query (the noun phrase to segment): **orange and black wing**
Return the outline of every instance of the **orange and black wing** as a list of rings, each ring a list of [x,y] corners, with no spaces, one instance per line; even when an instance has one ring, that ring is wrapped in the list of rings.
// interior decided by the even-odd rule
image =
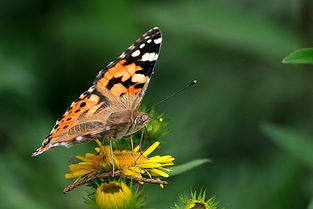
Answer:
[[[59,118],[49,135],[43,141],[42,146],[37,149],[32,155],[35,156],[44,152],[52,147],[61,145],[65,146],[85,142],[92,138],[100,135],[111,128],[105,123],[111,113],[125,110],[137,108],[141,101],[146,90],[156,62],[162,39],[159,28],[153,28],[146,33],[131,46],[116,60],[110,63],[105,69],[101,70],[95,80],[93,85],[76,100],[71,105],[62,117]]]
[[[67,146],[71,145],[85,142],[95,137],[100,133],[104,131],[110,127],[106,126],[105,120],[109,115],[109,111],[108,107],[111,105],[111,101],[98,92],[90,92],[94,89],[90,87],[90,89],[82,94],[78,99],[74,101],[64,114],[64,115],[57,120],[53,128],[48,136],[42,141],[42,146],[37,149],[33,154],[35,156],[42,153],[46,151],[52,147],[59,146]],[[102,117],[97,116],[102,110]]]
[[[116,61],[110,63],[107,68],[101,71],[97,77],[94,83],[95,88],[100,92],[111,92],[119,102],[121,102],[127,109],[136,109],[141,102],[150,80],[157,60],[162,40],[160,29],[156,27],[147,32],[124,52],[120,56]]]

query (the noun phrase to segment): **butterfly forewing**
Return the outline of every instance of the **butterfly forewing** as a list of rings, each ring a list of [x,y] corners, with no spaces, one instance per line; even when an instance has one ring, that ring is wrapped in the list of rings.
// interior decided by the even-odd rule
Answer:
[[[154,68],[155,64],[157,60],[162,40],[161,31],[157,28],[153,28],[146,33],[125,51],[120,56],[117,60],[110,63],[107,68],[101,71],[97,77],[94,84],[95,86],[100,92],[108,90],[128,108],[137,108],[142,100]]]

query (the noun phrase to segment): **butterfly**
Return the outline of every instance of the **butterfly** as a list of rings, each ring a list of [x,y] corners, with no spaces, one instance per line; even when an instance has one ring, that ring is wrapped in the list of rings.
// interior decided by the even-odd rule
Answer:
[[[155,26],[136,41],[114,61],[110,63],[103,69],[99,73],[91,86],[88,90],[81,94],[79,98],[72,103],[63,116],[59,118],[48,136],[43,140],[42,145],[31,155],[36,156],[56,146],[68,146],[82,143],[94,140],[100,137],[103,137],[111,140],[118,139],[131,135],[142,128],[149,123],[150,117],[145,113],[137,110],[141,103],[148,86],[151,77],[154,71],[154,67],[157,60],[162,40],[161,31]]]

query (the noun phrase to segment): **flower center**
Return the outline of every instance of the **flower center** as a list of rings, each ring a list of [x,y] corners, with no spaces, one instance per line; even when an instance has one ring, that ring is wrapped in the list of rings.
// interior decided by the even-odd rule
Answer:
[[[201,203],[195,203],[195,205],[190,209],[207,209],[205,205]]]
[[[120,192],[122,189],[122,187],[116,184],[111,183],[111,184],[106,185],[102,188],[102,192],[107,193],[112,193],[112,194]]]

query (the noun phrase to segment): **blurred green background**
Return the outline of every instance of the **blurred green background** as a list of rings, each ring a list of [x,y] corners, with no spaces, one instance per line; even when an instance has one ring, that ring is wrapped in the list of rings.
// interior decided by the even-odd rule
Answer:
[[[194,79],[198,79],[199,85],[157,107],[157,111],[166,113],[170,121],[170,133],[165,138],[167,142],[162,145],[160,153],[175,155],[177,165],[198,158],[210,158],[213,162],[171,179],[169,185],[162,189],[155,185],[147,185],[145,193],[149,202],[148,208],[169,208],[181,192],[205,188],[210,195],[216,194],[222,205],[229,209],[293,209],[307,208],[313,195],[313,66],[282,65],[281,60],[295,49],[313,46],[313,2],[309,0],[250,0],[146,1],[142,0],[122,1],[78,1],[2,0],[0,4],[0,116],[0,208],[11,209],[88,208],[81,199],[86,194],[83,187],[63,196],[62,189],[71,181],[64,178],[70,156],[92,151],[93,143],[67,148],[59,147],[35,158],[30,157],[33,150],[40,145],[43,139],[50,131],[56,120],[65,110],[84,90],[88,89],[99,70],[116,57],[146,31],[155,26],[159,26],[163,33],[163,44],[156,70],[144,101],[148,105],[154,103]]]

